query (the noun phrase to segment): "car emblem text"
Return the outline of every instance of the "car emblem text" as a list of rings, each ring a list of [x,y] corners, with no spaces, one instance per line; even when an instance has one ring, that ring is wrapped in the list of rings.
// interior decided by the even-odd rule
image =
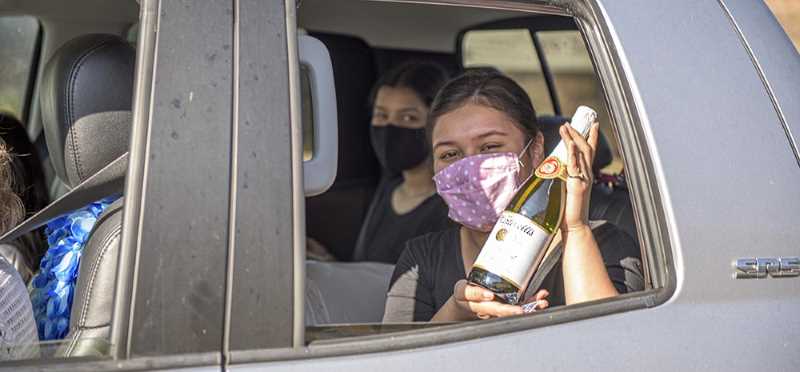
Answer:
[[[771,277],[793,277],[800,276],[800,257],[778,257],[776,258],[746,258],[738,259],[733,263],[735,271],[734,278],[739,279],[765,278],[769,275]]]

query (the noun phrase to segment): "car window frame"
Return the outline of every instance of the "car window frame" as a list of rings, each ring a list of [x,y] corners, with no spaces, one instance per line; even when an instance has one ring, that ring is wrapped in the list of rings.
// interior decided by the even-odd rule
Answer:
[[[651,308],[664,303],[676,292],[677,280],[667,227],[668,221],[664,210],[655,168],[648,147],[650,143],[642,128],[641,106],[622,56],[617,51],[619,47],[611,29],[602,20],[602,10],[598,0],[564,0],[555,5],[547,1],[509,1],[489,4],[478,0],[455,0],[441,6],[463,6],[520,11],[520,15],[546,14],[572,17],[586,44],[596,73],[601,83],[613,126],[624,151],[623,161],[629,176],[629,187],[643,253],[643,259],[651,277],[653,288],[612,298],[548,310],[546,314],[506,319],[496,319],[467,324],[451,324],[401,332],[322,341],[303,347],[252,350],[232,352],[229,361],[234,364],[352,355],[427,347],[532,329],[622,312]],[[300,122],[293,122],[293,126],[299,126]],[[403,0],[391,2],[410,3]],[[290,30],[289,38],[295,37]]]

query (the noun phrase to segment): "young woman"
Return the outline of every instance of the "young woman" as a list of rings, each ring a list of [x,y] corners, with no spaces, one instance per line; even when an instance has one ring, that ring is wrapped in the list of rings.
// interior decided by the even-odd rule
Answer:
[[[364,222],[354,252],[354,260],[396,263],[407,240],[431,232],[445,229],[450,226],[447,217],[447,206],[437,194],[433,179],[433,169],[425,129],[429,108],[437,92],[446,81],[447,77],[443,69],[435,64],[420,62],[413,62],[401,65],[385,74],[376,84],[372,98],[372,112],[371,140],[376,155],[380,163],[389,174],[379,185]]]
[[[436,187],[449,206],[449,216],[461,226],[410,240],[396,266],[389,290],[384,318],[384,322],[417,321],[451,321],[479,319],[523,314],[523,307],[494,302],[491,291],[467,284],[465,279],[503,208],[496,208],[496,201],[509,197],[499,190],[513,190],[525,180],[544,157],[543,137],[537,126],[535,111],[525,91],[509,78],[493,70],[473,70],[447,83],[433,102],[428,119],[428,129],[431,139]],[[567,125],[561,126],[560,133],[569,150],[567,193],[564,218],[561,224],[561,250],[554,250],[554,263],[535,294],[524,300],[538,302],[539,309],[551,305],[571,304],[615,296],[622,292],[643,289],[640,255],[632,239],[608,223],[592,230],[587,217],[592,180],[591,167],[599,129],[596,122],[591,128],[588,141]],[[485,187],[512,172],[512,188]],[[459,184],[445,178],[452,173],[478,175]]]

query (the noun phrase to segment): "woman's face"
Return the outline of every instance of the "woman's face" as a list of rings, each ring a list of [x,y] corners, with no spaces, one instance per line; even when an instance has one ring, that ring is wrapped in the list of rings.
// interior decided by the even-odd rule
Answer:
[[[457,109],[439,117],[432,133],[434,172],[438,172],[453,163],[465,157],[486,153],[494,153],[511,152],[515,154],[520,154],[526,144],[526,135],[512,119],[502,112],[482,105],[474,104],[467,104]],[[524,165],[519,175],[524,179],[530,174],[532,168],[531,164],[539,164],[543,159],[543,136],[539,133],[521,159]]]
[[[391,124],[400,127],[412,129],[423,128],[426,124],[428,108],[415,92],[410,89],[403,87],[398,87],[382,86],[377,92],[373,108],[372,121],[372,126],[385,126]]]

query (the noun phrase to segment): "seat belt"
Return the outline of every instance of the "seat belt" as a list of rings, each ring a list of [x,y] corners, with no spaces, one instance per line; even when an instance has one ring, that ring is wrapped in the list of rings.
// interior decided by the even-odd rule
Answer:
[[[122,193],[128,166],[128,153],[126,152],[96,173],[32,216],[5,234],[0,239],[0,243],[10,242],[19,237],[44,225],[51,220],[107,196],[117,193]]]

